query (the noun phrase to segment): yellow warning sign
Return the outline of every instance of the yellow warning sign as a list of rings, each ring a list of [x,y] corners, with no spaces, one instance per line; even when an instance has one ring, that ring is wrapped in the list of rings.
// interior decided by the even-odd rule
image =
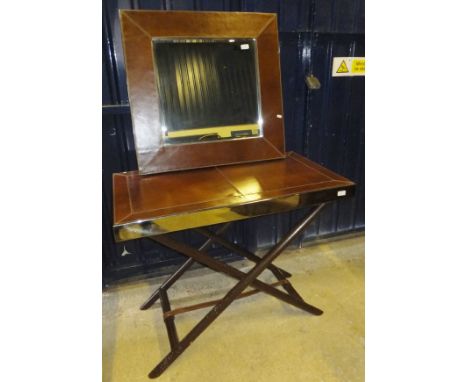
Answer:
[[[354,73],[365,73],[365,60],[363,59],[354,59],[352,63],[352,66],[351,71]]]
[[[365,76],[365,57],[333,57],[332,74],[333,77],[348,76]]]
[[[342,61],[336,72],[339,73],[348,73],[349,71],[347,66],[344,60],[342,60]]]

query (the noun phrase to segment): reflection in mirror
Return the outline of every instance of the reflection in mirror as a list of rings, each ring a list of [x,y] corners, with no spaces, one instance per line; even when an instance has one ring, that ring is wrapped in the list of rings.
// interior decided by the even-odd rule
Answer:
[[[262,136],[262,124],[258,78],[256,44],[254,39],[173,39],[162,39],[158,38],[153,40],[155,71],[160,103],[161,126],[164,144],[198,143],[216,140],[242,139]]]

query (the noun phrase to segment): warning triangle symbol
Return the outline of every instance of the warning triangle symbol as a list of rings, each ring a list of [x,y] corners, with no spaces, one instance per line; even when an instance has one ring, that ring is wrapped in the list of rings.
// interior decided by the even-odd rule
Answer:
[[[348,73],[349,71],[347,66],[344,60],[343,60],[340,65],[339,68],[338,68],[336,73]]]

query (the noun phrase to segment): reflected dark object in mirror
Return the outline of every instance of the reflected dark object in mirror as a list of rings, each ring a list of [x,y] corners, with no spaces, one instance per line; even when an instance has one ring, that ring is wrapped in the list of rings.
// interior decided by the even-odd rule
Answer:
[[[261,136],[261,114],[258,84],[256,43],[254,39],[241,39],[237,38],[225,39],[153,39],[153,46],[156,80],[159,95],[160,111],[160,121],[164,143],[169,144],[194,143],[208,141]]]

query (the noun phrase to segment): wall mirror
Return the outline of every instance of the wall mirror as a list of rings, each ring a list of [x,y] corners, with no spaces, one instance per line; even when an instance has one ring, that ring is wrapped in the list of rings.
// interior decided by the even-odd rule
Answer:
[[[127,73],[127,82],[139,171],[145,174],[281,158],[285,157],[278,41],[276,15],[255,13],[144,11],[122,10],[120,14]]]
[[[164,144],[202,143],[215,140],[239,139],[262,136],[261,104],[258,82],[257,55],[255,39],[172,39],[155,38],[153,42],[153,49],[157,91],[159,95],[160,121]]]

